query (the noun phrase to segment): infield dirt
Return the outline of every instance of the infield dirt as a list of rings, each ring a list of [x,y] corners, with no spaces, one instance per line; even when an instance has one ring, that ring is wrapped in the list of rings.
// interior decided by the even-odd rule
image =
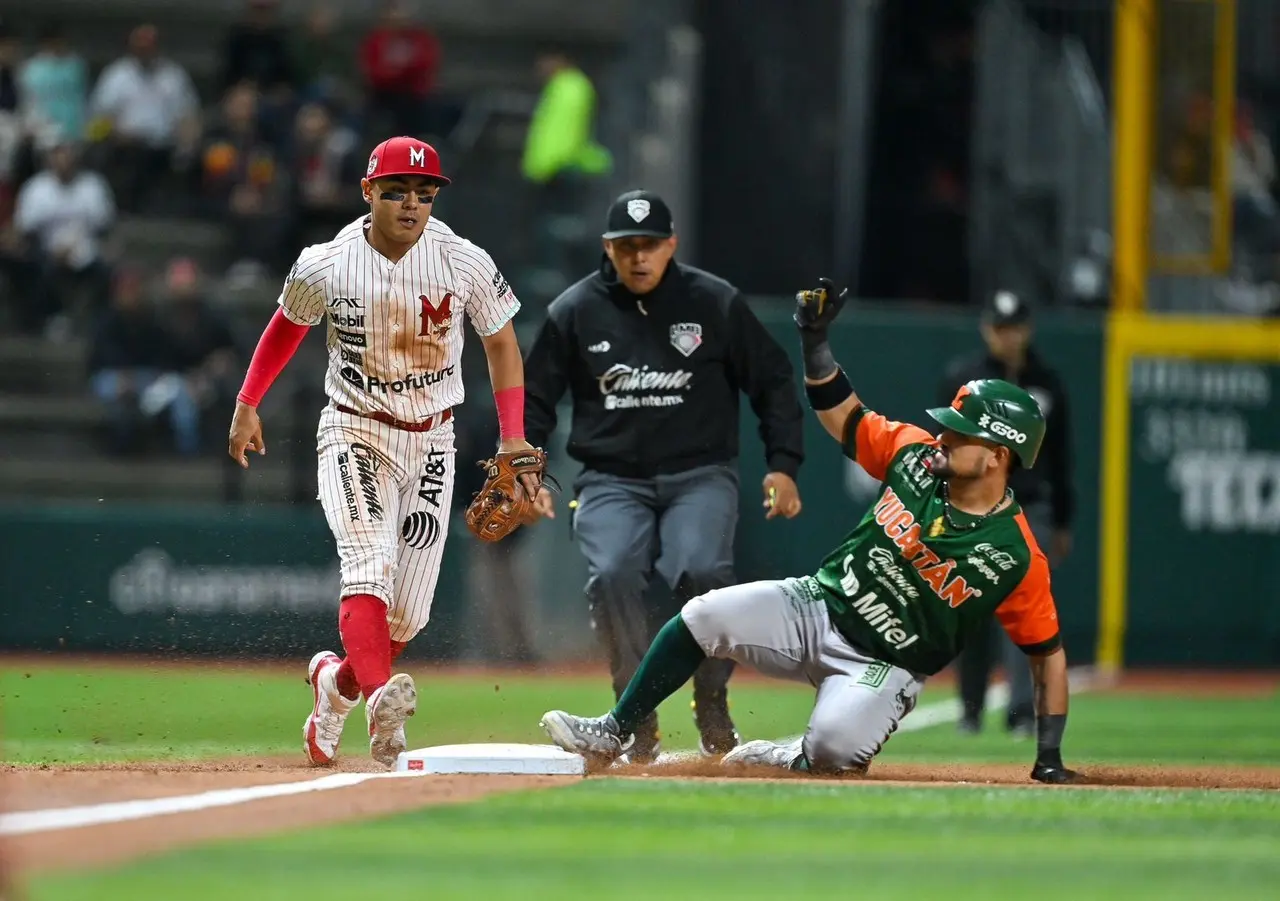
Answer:
[[[238,838],[406,812],[434,805],[475,800],[496,793],[563,786],[574,780],[566,777],[512,776],[425,776],[413,778],[375,779],[348,787],[106,825],[58,830],[10,838],[10,858],[25,872],[89,867],[117,863],[210,840]],[[198,763],[47,767],[8,767],[3,770],[4,793],[10,811],[35,810],[196,794],[203,792],[314,779],[335,770],[318,771],[289,760],[262,758]],[[1280,767],[1101,767],[1089,769],[1087,787],[1118,787],[1280,790]],[[999,764],[886,764],[876,766],[866,777],[838,780],[868,785],[939,786],[1022,786],[1032,790],[1062,790],[1030,783],[1026,767]],[[608,777],[682,779],[769,779],[790,782],[822,778],[758,768],[727,769],[710,760],[659,766],[610,769]],[[337,772],[372,771],[372,764],[357,760]]]
[[[352,786],[106,825],[57,830],[6,839],[8,857],[24,872],[74,869],[118,863],[211,840],[240,838],[401,813],[434,805],[472,801],[497,793],[562,786],[575,780],[562,777],[500,776],[426,776],[400,779],[374,779]],[[12,765],[0,767],[0,795],[7,811],[29,811],[197,794],[210,791],[303,781],[338,772],[378,772],[377,764],[356,756],[331,769],[315,770],[293,757],[251,757],[228,760],[68,765]],[[1130,765],[1085,767],[1086,790],[1098,787],[1163,789],[1280,790],[1280,767]],[[1029,766],[1002,764],[930,764],[885,762],[875,764],[867,776],[840,780],[873,786],[1020,786],[1032,790],[1076,790],[1038,785],[1028,779]],[[1280,680],[1275,674],[1207,674],[1143,673],[1127,675],[1104,691],[1254,696],[1275,692]],[[617,768],[607,771],[608,777],[712,780],[746,778],[790,781],[823,778],[756,768],[729,770],[712,761],[697,760],[658,766]]]

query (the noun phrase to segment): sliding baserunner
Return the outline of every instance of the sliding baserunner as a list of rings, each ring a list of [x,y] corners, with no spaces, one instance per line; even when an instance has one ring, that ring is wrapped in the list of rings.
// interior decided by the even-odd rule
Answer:
[[[751,741],[725,755],[724,764],[758,764],[819,772],[864,772],[903,717],[913,709],[925,679],[946,667],[993,614],[1030,659],[1036,688],[1037,752],[1031,778],[1048,783],[1072,783],[1079,775],[1063,765],[1061,746],[1068,708],[1067,664],[1045,559],[1007,482],[1016,466],[1033,466],[1045,433],[1044,415],[1028,392],[1002,380],[976,380],[960,387],[951,405],[927,411],[942,429],[936,437],[916,426],[892,421],[866,408],[833,358],[826,333],[846,298],[825,278],[817,290],[798,292],[795,316],[804,352],[806,393],[822,425],[852,458],[883,485],[877,502],[811,576],[722,588],[694,598],[659,633],[615,707],[603,716],[586,718],[555,710],[545,714],[541,725],[558,746],[606,763],[628,750],[634,729],[666,698],[682,687],[706,657],[729,658],[775,676],[806,681],[817,687],[817,699],[804,737],[789,742]]]

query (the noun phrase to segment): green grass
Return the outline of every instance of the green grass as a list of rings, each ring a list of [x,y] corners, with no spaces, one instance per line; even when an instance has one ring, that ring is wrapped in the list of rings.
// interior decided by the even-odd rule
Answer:
[[[302,678],[212,667],[205,673],[164,668],[127,670],[117,667],[62,669],[0,667],[0,709],[4,717],[3,759],[25,763],[63,763],[300,753],[301,725],[310,707],[310,691]],[[420,746],[470,741],[547,741],[537,722],[544,711],[554,707],[586,712],[606,711],[613,702],[606,673],[597,678],[504,676],[482,677],[432,676],[429,670],[418,676],[419,714],[409,725],[409,738]],[[734,709],[761,734],[781,735],[802,728],[812,703],[812,692],[802,686],[754,681],[735,692]],[[697,740],[686,692],[671,699],[661,712],[666,746],[692,749]],[[358,724],[349,729],[349,737],[359,739]]]
[[[302,678],[217,667],[206,670],[93,668],[69,669],[0,668],[0,709],[4,717],[3,759],[18,763],[53,763],[198,758],[299,753],[300,729],[311,698]],[[1074,698],[1066,746],[1072,762],[1188,763],[1215,762],[1273,764],[1280,760],[1280,730],[1259,726],[1280,722],[1280,695],[1259,699],[1194,699],[1085,695]],[[536,722],[551,706],[589,714],[607,709],[612,701],[606,678],[434,676],[427,670],[419,677],[420,713],[409,726],[410,741],[417,746],[470,741],[546,741]],[[999,727],[1000,715],[989,713],[986,733],[962,740],[950,726],[897,734],[884,750],[885,760],[1025,761],[1030,747],[1012,743]],[[812,706],[812,690],[787,683],[745,680],[732,685],[733,712],[747,737],[780,737],[802,732]],[[666,748],[695,747],[687,690],[672,698],[660,711]],[[921,705],[954,698],[951,688],[927,688]],[[350,751],[358,753],[359,723],[349,730]]]
[[[1280,698],[1280,694],[1264,698],[1182,698],[1167,696],[1083,695],[1073,698],[1064,747],[1073,763],[1190,764],[1239,764],[1280,765]],[[894,736],[881,755],[886,760],[995,761],[1032,753],[1026,744],[1013,744],[1002,729],[1002,712],[988,712],[986,729],[978,736],[960,738],[952,727],[945,726]]]
[[[30,888],[33,901],[122,898],[269,901],[302,897],[308,886],[322,886],[326,897],[408,896],[436,899],[555,899],[602,896],[677,899],[877,898],[1194,899],[1271,898],[1280,879],[1280,804],[1274,794],[1244,793],[990,789],[913,789],[831,784],[698,784],[598,779],[560,790],[504,796],[469,805],[436,808],[350,827],[311,830],[264,840],[218,844],[94,874],[43,879]]]
[[[1181,791],[906,788],[825,783],[675,783],[664,780],[591,779],[557,790],[515,794],[372,821],[195,848],[101,871],[38,878],[29,888],[35,901],[85,899],[261,901],[298,898],[318,884],[327,896],[531,899],[595,895],[661,898],[1071,898],[1265,898],[1280,884],[1280,794]],[[211,666],[207,669],[27,668],[0,665],[0,697],[8,761],[54,763],[298,753],[300,725],[310,702],[302,677]],[[1074,698],[1066,751],[1071,763],[1278,763],[1280,752],[1280,696],[1257,699],[1191,699],[1084,694]],[[491,740],[544,742],[537,717],[551,706],[589,713],[606,709],[611,699],[606,678],[445,676],[420,672],[420,714],[410,725],[411,745]],[[950,725],[897,734],[884,751],[885,760],[1030,762],[1033,746],[1008,740],[994,712],[984,735],[962,739]],[[734,714],[747,737],[791,735],[803,729],[814,697],[807,687],[743,679],[732,688]],[[663,707],[664,745],[686,749],[696,743],[685,690]],[[921,706],[955,698],[951,688],[930,687]],[[348,753],[362,753],[358,724],[348,736]]]

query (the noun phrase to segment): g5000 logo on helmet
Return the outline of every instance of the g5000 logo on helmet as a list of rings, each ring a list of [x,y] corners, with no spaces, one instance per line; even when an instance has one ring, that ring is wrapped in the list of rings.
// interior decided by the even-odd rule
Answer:
[[[1023,444],[1029,439],[1025,433],[1019,431],[1012,426],[983,412],[978,421],[978,425],[994,434],[1019,445]]]

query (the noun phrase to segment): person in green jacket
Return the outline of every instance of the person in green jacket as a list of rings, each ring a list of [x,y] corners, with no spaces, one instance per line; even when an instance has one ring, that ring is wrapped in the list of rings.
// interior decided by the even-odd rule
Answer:
[[[571,173],[592,176],[608,174],[613,161],[608,150],[596,142],[592,136],[597,97],[591,79],[562,52],[542,54],[537,61],[538,72],[545,84],[532,117],[522,160],[522,174],[534,184],[545,185],[562,174]]]
[[[536,70],[545,83],[532,117],[521,163],[522,176],[534,189],[538,265],[565,275],[593,267],[600,248],[585,227],[586,211],[595,207],[597,198],[592,196],[591,187],[611,171],[613,162],[610,152],[592,137],[597,108],[597,94],[589,77],[561,51],[540,54]]]

